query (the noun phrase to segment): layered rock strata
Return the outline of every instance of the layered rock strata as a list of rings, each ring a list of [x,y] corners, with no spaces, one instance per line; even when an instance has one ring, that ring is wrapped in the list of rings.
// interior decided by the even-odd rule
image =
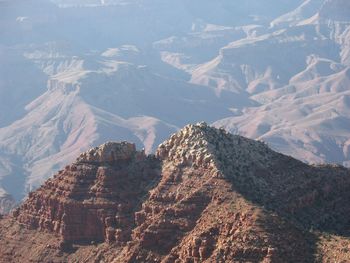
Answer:
[[[0,237],[0,253],[7,254],[7,261],[25,256],[18,247],[26,242],[39,251],[32,261],[37,262],[51,261],[53,255],[58,258],[63,257],[80,262],[106,262],[123,263],[146,262],[178,263],[221,262],[325,262],[332,257],[341,262],[350,261],[349,249],[350,179],[349,169],[334,165],[310,166],[292,158],[273,151],[264,143],[251,140],[210,127],[204,123],[188,125],[159,146],[154,157],[135,150],[133,143],[108,143],[84,153],[72,164],[49,180],[39,189],[31,194],[26,202],[14,212],[15,219],[28,228],[41,231],[26,230],[16,227],[18,223],[5,218],[0,225],[0,234],[11,236],[12,231],[26,237],[22,241],[2,242]],[[34,233],[39,236],[55,233],[62,242],[57,249],[52,249],[49,257],[47,248],[34,244],[30,238]],[[81,245],[82,241],[91,243],[104,241],[104,245]],[[7,224],[12,227],[8,232],[3,226]],[[74,251],[65,249],[75,247]]]
[[[349,211],[350,206],[345,204],[349,197],[347,191],[350,181],[349,170],[342,167],[313,167],[270,150],[266,144],[230,134],[223,130],[211,128],[204,123],[187,126],[158,147],[156,155],[162,162],[162,178],[158,185],[151,191],[148,199],[143,203],[141,211],[135,214],[136,227],[133,231],[132,240],[114,262],[261,262],[287,262],[291,258],[296,262],[310,262],[314,260],[314,249],[312,243],[315,237],[307,231],[312,228],[325,229],[337,221],[342,231],[347,231],[346,224],[343,215]],[[325,212],[340,200],[344,203],[338,208],[334,207],[332,213]],[[329,215],[335,216],[330,220]]]
[[[158,162],[153,158],[137,151],[134,144],[124,142],[120,143],[107,143],[82,154],[78,157],[76,162],[67,166],[35,192],[30,193],[27,201],[13,213],[17,220],[32,229],[46,230],[60,235],[64,243],[83,241],[126,242],[130,237],[130,233],[133,226],[133,213],[138,209],[142,199],[147,193],[151,184],[159,178]]]

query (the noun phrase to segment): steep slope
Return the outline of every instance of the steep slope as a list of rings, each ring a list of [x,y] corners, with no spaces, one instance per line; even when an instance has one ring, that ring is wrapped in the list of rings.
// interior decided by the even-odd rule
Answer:
[[[224,126],[232,132],[266,141],[275,149],[308,162],[336,162],[349,166],[348,88],[349,84],[348,69],[350,65],[350,10],[347,0],[270,0],[262,2],[258,0],[237,1],[227,0],[166,1],[162,0],[52,0],[2,0],[0,6],[0,186],[18,202],[52,174],[74,160],[76,155],[107,140],[121,139],[132,141],[149,153],[170,134],[187,123],[202,120],[213,123],[218,127]]]
[[[6,127],[14,121],[21,118],[25,115],[24,107],[38,96],[41,95],[45,88],[47,80],[47,76],[42,71],[36,67],[34,63],[25,59],[19,51],[4,47],[0,45],[0,124],[0,128]],[[31,79],[33,75],[36,78]],[[21,77],[17,77],[19,73]],[[22,95],[26,93],[26,97]]]
[[[28,200],[14,214],[18,221],[27,225],[31,228],[56,232],[62,236],[62,246],[68,246],[72,242],[97,240],[109,242],[120,241],[126,241],[133,225],[132,218],[134,211],[138,209],[139,201],[147,192],[147,186],[159,176],[159,172],[156,159],[149,158],[142,152],[137,152],[134,144],[124,143],[107,143],[99,147],[82,154],[73,165],[68,166],[55,177],[47,181],[45,185],[40,188],[34,193],[30,194]],[[86,221],[81,222],[82,218]]]
[[[76,59],[70,60],[62,56],[52,58],[53,54],[26,54],[51,75],[46,92],[26,106],[26,113],[23,118],[0,130],[2,155],[0,156],[2,172],[0,176],[0,184],[6,191],[14,196],[17,200],[21,200],[27,192],[39,186],[43,181],[49,177],[52,171],[56,171],[68,164],[81,152],[109,140],[119,139],[133,141],[140,147],[144,147],[147,153],[151,152],[170,133],[174,132],[188,120],[197,121],[204,112],[211,122],[220,117],[229,116],[229,112],[219,99],[212,99],[213,93],[210,89],[159,76],[140,66],[121,61],[119,55],[103,52],[103,61],[96,61],[97,58],[87,61]],[[99,83],[103,83],[98,89]]]
[[[316,14],[320,9],[322,6],[324,2],[324,0],[306,0],[299,6],[294,10],[285,14],[271,22],[271,26],[274,27],[282,27],[288,25],[286,26],[296,25],[302,21],[310,18]]]
[[[267,33],[253,37],[248,37],[232,43],[221,49],[220,55],[213,60],[196,68],[192,75],[192,82],[210,86],[214,89],[220,91],[224,90],[244,94],[249,93],[248,98],[257,101],[260,105],[242,110],[238,108],[230,118],[214,122],[215,127],[224,127],[234,133],[268,142],[274,149],[311,163],[334,162],[349,166],[349,160],[347,143],[349,135],[348,119],[349,71],[347,60],[349,48],[347,39],[350,25],[348,4],[340,1],[305,1],[297,9],[273,22]]]
[[[350,259],[346,247],[350,245],[348,229],[350,170],[340,166],[311,166],[271,150],[263,143],[230,134],[222,129],[216,129],[201,123],[196,125],[188,125],[158,147],[156,156],[147,156],[135,150],[134,145],[110,143],[87,152],[30,196],[22,206],[14,212],[14,218],[8,217],[0,221],[0,254],[8,263],[28,257],[28,248],[35,252],[29,255],[32,262],[60,261],[64,258],[82,262],[199,262],[325,262],[332,257],[345,262]],[[103,239],[106,243],[88,245]],[[127,201],[126,214],[122,208]],[[24,224],[25,228],[19,226],[18,222]],[[86,220],[87,227],[81,227]]]
[[[350,83],[349,74],[349,69],[339,65],[323,60],[316,59],[316,62],[311,62],[307,69],[294,77],[286,87],[262,93],[255,96],[258,101],[264,102],[263,106],[247,110],[243,115],[219,121],[214,124],[218,127],[225,127],[232,132],[241,134],[248,137],[261,139],[269,143],[272,147],[292,156],[303,156],[304,160],[313,163],[320,163],[330,161],[349,166],[349,159],[347,142],[349,135],[348,119],[349,111],[349,88]]]

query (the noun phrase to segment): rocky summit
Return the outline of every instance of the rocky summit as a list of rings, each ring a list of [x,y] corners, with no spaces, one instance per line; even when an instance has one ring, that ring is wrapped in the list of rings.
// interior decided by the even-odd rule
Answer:
[[[147,155],[142,151],[137,151],[134,144],[123,142],[119,143],[109,142],[81,154],[76,161],[55,175],[37,190],[31,193],[25,202],[10,215],[0,218],[0,262],[159,262],[165,263],[234,262],[350,262],[350,169],[335,165],[309,165],[271,150],[266,143],[249,139],[200,123],[195,125],[188,125],[160,145],[154,155]]]
[[[148,185],[159,177],[156,160],[146,156],[143,152],[137,152],[134,144],[124,142],[120,143],[113,143],[109,142],[82,154],[75,163],[66,167],[36,191],[31,193],[27,201],[18,209],[13,212],[14,217],[21,223],[32,229],[46,230],[60,235],[62,240],[60,244],[61,248],[69,248],[71,242],[82,241],[96,241],[115,242],[128,240],[133,224],[133,215],[139,208],[140,201],[149,189]]]

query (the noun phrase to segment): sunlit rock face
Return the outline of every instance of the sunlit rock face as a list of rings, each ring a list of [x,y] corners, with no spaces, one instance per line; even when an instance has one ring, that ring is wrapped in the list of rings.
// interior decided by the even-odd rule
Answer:
[[[48,178],[74,160],[80,153],[109,141],[130,141],[148,154],[156,151],[157,145],[186,124],[203,120],[238,134],[265,141],[274,149],[310,163],[333,162],[349,166],[349,102],[350,30],[348,1],[335,0],[277,1],[195,0],[191,1],[135,0],[97,0],[11,1],[7,0],[0,3],[0,187],[17,202],[21,202],[29,192],[37,188]]]
[[[147,186],[154,180],[158,180],[160,171],[157,162],[154,158],[146,156],[144,152],[137,152],[134,144],[123,142],[119,143],[109,142],[80,155],[74,163],[67,166],[35,192],[30,193],[28,199],[21,207],[13,212],[18,221],[26,225],[31,229],[45,230],[59,234],[62,239],[61,247],[71,242],[88,241],[125,242],[130,239],[130,232],[133,226],[134,211],[140,208],[139,200],[147,194]]]
[[[7,262],[29,261],[71,260],[82,262],[94,262],[99,261],[119,263],[158,262],[231,262],[240,261],[263,262],[286,262],[290,261],[327,262],[334,257],[347,262],[350,256],[346,249],[350,244],[348,227],[350,207],[350,170],[340,165],[323,165],[311,166],[293,158],[271,150],[266,143],[231,134],[223,129],[217,129],[202,122],[186,126],[159,145],[155,155],[148,155],[141,151],[137,151],[134,144],[125,142],[109,142],[81,154],[76,161],[47,181],[37,190],[30,193],[28,199],[8,217],[0,217],[0,257]]]

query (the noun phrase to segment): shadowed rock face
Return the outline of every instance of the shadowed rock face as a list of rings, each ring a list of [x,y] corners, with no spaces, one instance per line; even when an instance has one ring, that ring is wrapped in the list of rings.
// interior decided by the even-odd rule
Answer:
[[[188,125],[159,146],[155,156],[148,156],[136,150],[134,145],[129,143],[107,143],[80,155],[76,161],[57,174],[36,191],[31,193],[27,201],[13,213],[14,218],[4,218],[0,223],[0,252],[9,263],[23,257],[31,249],[35,250],[31,257],[33,262],[47,262],[55,258],[59,263],[62,258],[82,262],[188,262],[326,262],[333,257],[346,262],[350,259],[346,249],[350,244],[349,220],[350,206],[350,174],[348,169],[340,166],[310,166],[292,158],[273,151],[264,143],[229,134],[225,130],[212,128],[203,123]],[[49,248],[40,242],[44,237],[52,243]],[[100,242],[98,246],[89,245],[85,243]],[[22,238],[18,239],[10,237],[14,233]],[[18,222],[27,227],[18,227]]]

